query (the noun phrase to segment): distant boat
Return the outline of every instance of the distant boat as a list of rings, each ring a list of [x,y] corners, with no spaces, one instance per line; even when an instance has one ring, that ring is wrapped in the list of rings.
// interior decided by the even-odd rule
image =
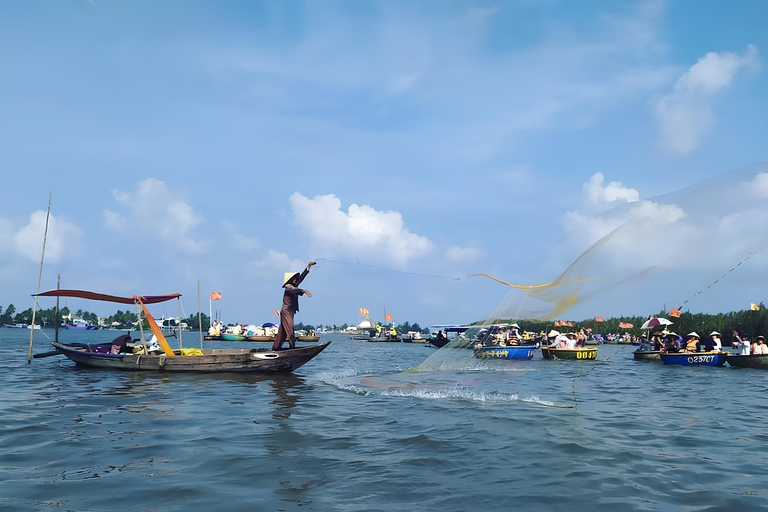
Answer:
[[[24,323],[17,323],[15,324],[4,324],[3,328],[10,328],[27,329],[28,325]]]
[[[27,329],[34,330],[41,329],[42,327],[40,325],[36,324],[35,325],[31,325],[27,326]]]
[[[76,319],[70,324],[65,324],[65,328],[69,330],[97,330],[97,327],[92,325],[88,322],[81,319]]]

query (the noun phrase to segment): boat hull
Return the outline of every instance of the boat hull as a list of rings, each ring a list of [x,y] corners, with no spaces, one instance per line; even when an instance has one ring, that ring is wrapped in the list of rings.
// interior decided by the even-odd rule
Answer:
[[[527,360],[532,359],[537,348],[533,345],[520,345],[518,346],[501,346],[485,347],[475,350],[475,357],[483,359],[504,359]]]
[[[661,359],[664,364],[671,365],[694,366],[723,366],[728,358],[729,352],[716,352],[692,352],[664,353],[660,354]]]
[[[246,338],[247,341],[256,342],[272,342],[276,339],[275,338],[274,336],[250,336]]]
[[[173,372],[220,373],[230,372],[247,373],[285,373],[293,371],[308,362],[328,346],[330,342],[318,345],[275,351],[268,349],[205,349],[202,356],[167,356],[163,354],[109,354],[89,352],[89,344],[66,344],[53,342],[54,349],[80,366],[113,370]]]
[[[768,369],[768,354],[742,355],[735,354],[731,355],[729,354],[727,358],[728,365],[738,368],[749,368]]]
[[[225,341],[245,341],[247,336],[241,335],[225,334],[221,334],[221,339]]]
[[[635,360],[650,361],[661,361],[660,351],[642,351],[637,350],[633,354]]]
[[[565,360],[595,360],[596,358],[598,349],[595,347],[583,347],[574,349],[556,348],[551,348],[541,347],[542,353],[545,359],[553,359],[553,358]]]
[[[306,342],[316,342],[320,340],[319,336],[305,335],[301,335],[303,336],[297,336],[296,339],[297,341]]]
[[[97,330],[97,327],[92,325],[83,326],[75,325],[67,325],[66,324],[65,329],[70,330]]]

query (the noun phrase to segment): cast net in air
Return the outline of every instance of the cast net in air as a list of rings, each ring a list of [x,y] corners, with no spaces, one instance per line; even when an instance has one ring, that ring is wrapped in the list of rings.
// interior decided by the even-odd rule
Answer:
[[[647,199],[624,203],[607,211],[592,215],[568,212],[566,218],[573,228],[541,257],[540,268],[530,270],[532,275],[556,275],[553,280],[531,285],[506,284],[498,275],[499,286],[509,286],[510,292],[485,318],[470,327],[414,370],[429,370],[471,368],[488,364],[475,358],[470,348],[492,336],[498,323],[514,320],[537,319],[590,318],[608,311],[635,314],[657,313],[663,308],[690,308],[698,310],[732,304],[738,309],[750,294],[760,293],[757,279],[766,263],[764,254],[754,258],[768,242],[768,162],[737,169],[683,189]],[[728,275],[750,258],[748,268],[732,278]],[[723,301],[711,300],[716,292]]]

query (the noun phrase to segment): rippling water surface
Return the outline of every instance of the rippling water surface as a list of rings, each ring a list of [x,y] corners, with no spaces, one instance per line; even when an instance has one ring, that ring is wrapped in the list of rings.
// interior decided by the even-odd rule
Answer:
[[[29,332],[0,328],[0,510],[110,510],[335,510],[350,511],[401,510],[735,510],[768,508],[766,445],[768,438],[765,401],[768,372],[746,369],[673,367],[632,360],[632,346],[601,345],[596,362],[544,361],[539,352],[532,361],[495,361],[448,371],[406,373],[436,350],[419,344],[367,343],[331,334],[332,346],[292,375],[274,376],[155,374],[78,369],[60,356],[26,361]],[[120,334],[114,331],[63,332],[62,340],[106,341]],[[45,336],[36,332],[36,353],[49,350]],[[195,335],[187,334],[184,346],[200,345]],[[206,342],[207,347],[240,346],[244,344]]]

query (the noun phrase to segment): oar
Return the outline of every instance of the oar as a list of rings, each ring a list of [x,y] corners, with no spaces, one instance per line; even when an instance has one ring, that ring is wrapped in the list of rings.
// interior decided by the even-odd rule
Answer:
[[[58,355],[63,355],[63,353],[54,350],[54,351],[40,353],[35,354],[31,357],[36,358],[43,358]]]

